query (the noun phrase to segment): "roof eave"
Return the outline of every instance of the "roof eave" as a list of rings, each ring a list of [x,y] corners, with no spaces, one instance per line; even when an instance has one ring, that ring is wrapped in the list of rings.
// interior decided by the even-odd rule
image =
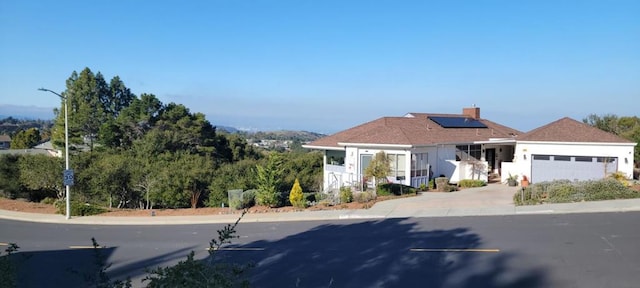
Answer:
[[[345,149],[345,147],[326,146],[307,145],[302,145],[302,147],[306,149],[323,150],[329,150],[344,151]]]
[[[539,140],[541,141],[531,140],[517,140],[516,143],[519,144],[550,144],[573,145],[598,145],[621,146],[636,146],[637,144],[638,143],[628,142],[577,142],[559,141]]]
[[[388,144],[368,143],[354,143],[342,142],[338,142],[338,145],[343,146],[369,147],[376,148],[401,148],[405,149],[412,148],[415,146],[408,144]]]

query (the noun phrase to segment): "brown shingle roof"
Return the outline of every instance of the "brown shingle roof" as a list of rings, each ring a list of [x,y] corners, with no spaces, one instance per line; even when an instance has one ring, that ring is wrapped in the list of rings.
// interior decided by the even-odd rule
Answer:
[[[537,128],[522,135],[517,139],[520,141],[542,141],[565,142],[585,142],[608,143],[632,143],[632,142],[616,135],[599,129],[567,117],[566,117]]]
[[[485,119],[477,119],[489,128],[444,128],[427,118],[432,116],[466,117],[460,114],[441,114],[411,113],[404,117],[383,117],[314,141],[307,146],[334,147],[340,147],[339,143],[383,144],[424,146],[442,143],[467,143],[475,141],[486,141],[492,138],[510,138],[523,132],[493,122]]]

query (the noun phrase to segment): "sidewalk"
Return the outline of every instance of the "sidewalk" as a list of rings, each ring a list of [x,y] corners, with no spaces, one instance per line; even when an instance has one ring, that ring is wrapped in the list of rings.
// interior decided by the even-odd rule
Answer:
[[[241,222],[274,222],[324,220],[427,217],[476,216],[533,214],[613,212],[640,211],[640,199],[616,200],[574,203],[548,204],[529,206],[517,206],[513,204],[512,197],[519,188],[498,184],[491,184],[484,187],[467,189],[451,193],[431,192],[425,192],[418,196],[378,202],[370,209],[312,211],[276,213],[257,213],[245,215]],[[0,219],[6,219],[35,222],[69,224],[114,225],[163,225],[229,223],[235,222],[240,214],[204,215],[196,216],[157,216],[135,217],[91,216],[75,217],[67,221],[63,215],[29,213],[0,210]]]

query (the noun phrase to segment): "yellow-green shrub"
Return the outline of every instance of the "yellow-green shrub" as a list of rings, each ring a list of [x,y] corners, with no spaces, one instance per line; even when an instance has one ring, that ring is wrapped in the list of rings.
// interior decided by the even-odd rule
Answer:
[[[302,189],[297,178],[296,178],[293,186],[289,195],[289,199],[291,203],[294,207],[303,208],[305,208],[306,204],[302,190]]]

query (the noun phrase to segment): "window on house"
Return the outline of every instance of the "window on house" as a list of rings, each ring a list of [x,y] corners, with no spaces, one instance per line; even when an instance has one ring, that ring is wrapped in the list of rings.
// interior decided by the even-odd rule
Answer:
[[[412,154],[411,165],[411,176],[414,177],[429,177],[428,153],[415,153],[417,154]]]
[[[406,177],[405,170],[406,156],[403,154],[388,154],[390,161],[391,172],[389,176],[393,177],[397,180],[404,180]]]
[[[550,160],[550,156],[548,155],[533,155],[533,159],[536,160]]]
[[[344,166],[345,158],[345,152],[343,151],[326,151],[326,155],[327,163],[325,164],[333,165],[337,165]]]
[[[558,155],[554,156],[554,161],[571,161],[571,156],[563,156]]]
[[[459,161],[465,161],[480,160],[481,158],[481,145],[477,144],[473,144],[475,145],[457,145],[456,148],[456,160]]]
[[[603,163],[604,162],[611,163],[616,162],[614,161],[618,158],[614,157],[597,157],[597,162]]]
[[[577,162],[593,162],[593,157],[577,156],[575,158],[576,163]]]

